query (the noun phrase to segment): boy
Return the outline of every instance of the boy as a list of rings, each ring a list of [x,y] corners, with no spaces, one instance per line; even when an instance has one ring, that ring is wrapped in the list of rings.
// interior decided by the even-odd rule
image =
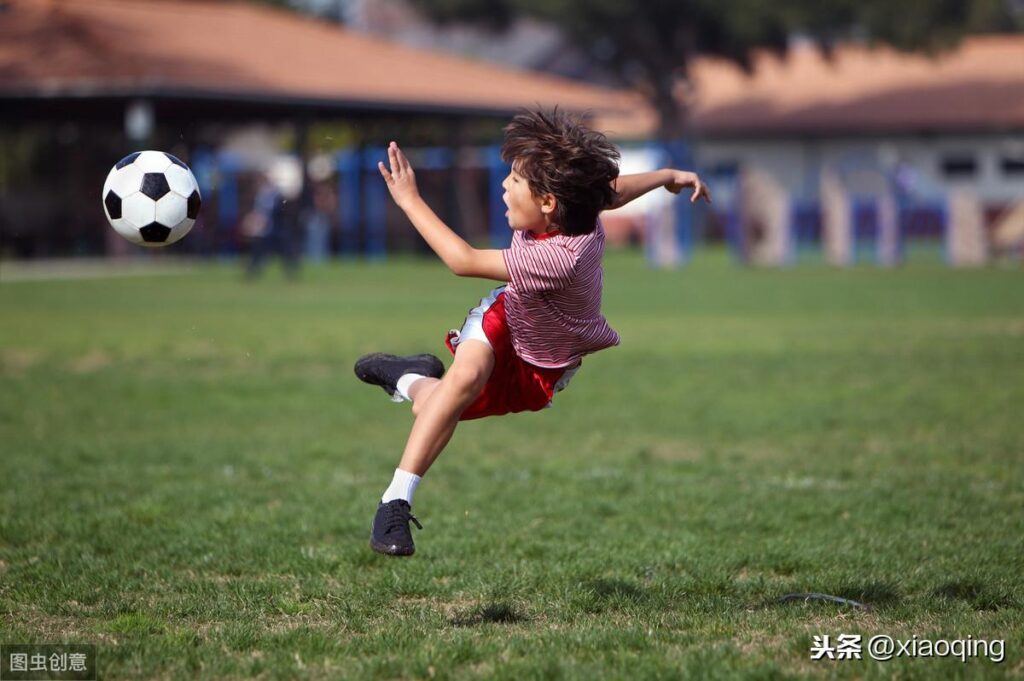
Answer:
[[[375,353],[358,359],[354,373],[365,382],[382,387],[397,402],[411,400],[415,420],[394,478],[382,497],[373,522],[370,544],[374,551],[389,555],[411,555],[415,549],[408,522],[423,528],[411,513],[412,496],[422,477],[446,445],[460,420],[545,408],[579,369],[584,355],[619,344],[619,337],[600,313],[604,233],[597,216],[602,210],[618,207],[660,186],[676,194],[684,187],[694,187],[691,203],[702,197],[710,203],[710,194],[695,173],[669,169],[618,177],[618,151],[603,135],[585,127],[577,120],[557,110],[551,113],[529,112],[515,116],[506,128],[501,158],[513,168],[502,184],[509,225],[514,232],[510,249],[482,250],[473,248],[444,224],[419,196],[412,167],[395,142],[388,146],[389,167],[377,164],[393,199],[427,242],[454,274],[501,281],[470,313],[460,331],[451,331],[445,342],[455,358],[446,375],[441,361],[431,354],[404,357]]]

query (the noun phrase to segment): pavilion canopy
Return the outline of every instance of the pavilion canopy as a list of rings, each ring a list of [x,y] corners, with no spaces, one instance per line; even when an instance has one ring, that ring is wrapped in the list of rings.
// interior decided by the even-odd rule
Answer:
[[[625,111],[634,101],[617,91],[545,75],[493,65],[432,51],[409,48],[302,15],[258,5],[220,0],[1,0],[0,8],[0,104],[35,100],[160,98],[219,103],[247,103],[292,110],[305,108],[329,114],[392,112],[505,116],[523,106],[557,106],[596,114]]]

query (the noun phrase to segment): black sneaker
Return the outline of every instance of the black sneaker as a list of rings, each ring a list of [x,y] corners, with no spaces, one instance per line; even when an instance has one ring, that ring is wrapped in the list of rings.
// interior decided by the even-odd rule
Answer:
[[[434,378],[442,378],[445,369],[440,359],[430,354],[425,354],[410,356],[398,356],[382,353],[371,353],[362,357],[355,363],[354,370],[357,377],[364,382],[382,387],[394,400],[396,396],[397,382],[402,375],[409,373],[415,373]]]
[[[387,555],[405,556],[414,554],[415,548],[409,525],[410,521],[422,530],[420,523],[412,514],[410,505],[404,499],[396,499],[386,503],[379,503],[371,531],[370,546],[374,551]]]

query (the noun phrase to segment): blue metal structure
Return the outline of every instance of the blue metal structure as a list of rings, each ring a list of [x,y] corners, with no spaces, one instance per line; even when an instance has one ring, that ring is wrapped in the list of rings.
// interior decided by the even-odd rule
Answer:
[[[510,167],[501,159],[500,146],[495,145],[486,148],[485,157],[488,173],[489,217],[489,230],[491,246],[495,248],[507,248],[511,242],[512,233],[508,226],[505,214],[506,207],[502,198],[504,191],[501,185],[510,172]]]
[[[386,255],[386,203],[388,199],[388,191],[383,181],[367,181],[363,187],[363,216],[365,220],[366,245],[365,250],[367,257],[373,260],[383,260]],[[377,162],[387,157],[387,148],[365,148],[362,155],[362,168],[363,172],[371,170],[377,174]]]
[[[359,238],[361,211],[361,176],[360,151],[353,149],[347,149],[337,153],[336,159],[340,221],[340,238],[339,249],[342,256],[353,256],[357,254],[359,247]]]
[[[816,200],[800,199],[793,199],[790,203],[790,221],[792,252],[791,262],[799,262],[805,260],[813,260],[816,256],[820,256],[822,247],[822,219],[820,202]]]
[[[232,236],[240,215],[239,182],[239,175],[242,165],[240,160],[234,153],[223,151],[217,154],[216,164],[217,168],[217,184],[218,188],[217,199],[217,221],[221,251],[221,255],[234,255],[237,251],[237,246]]]

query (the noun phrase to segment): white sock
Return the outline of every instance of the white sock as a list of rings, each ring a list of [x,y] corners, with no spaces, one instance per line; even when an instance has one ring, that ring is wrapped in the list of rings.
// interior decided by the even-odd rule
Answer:
[[[404,499],[411,507],[414,493],[421,480],[421,477],[412,473],[396,468],[392,482],[382,496],[381,501],[386,503],[396,499]]]
[[[423,375],[415,373],[406,373],[399,378],[396,385],[396,394],[398,394],[407,401],[412,401],[408,391],[414,382],[425,377]]]

